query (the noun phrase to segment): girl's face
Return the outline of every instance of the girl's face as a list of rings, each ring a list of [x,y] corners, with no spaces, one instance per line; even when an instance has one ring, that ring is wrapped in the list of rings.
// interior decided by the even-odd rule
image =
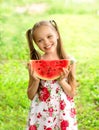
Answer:
[[[57,50],[57,43],[58,35],[56,31],[52,28],[51,27],[46,25],[43,25],[39,27],[34,31],[34,36],[35,40],[34,38],[35,42],[39,48],[41,50],[46,53],[56,52]]]

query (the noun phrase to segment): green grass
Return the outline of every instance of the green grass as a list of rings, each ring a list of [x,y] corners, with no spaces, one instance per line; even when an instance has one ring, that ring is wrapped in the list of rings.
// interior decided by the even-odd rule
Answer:
[[[52,0],[45,2],[50,2],[50,6],[46,12],[39,14],[34,13],[30,15],[27,11],[19,15],[15,10],[17,6],[24,6],[27,4],[24,0],[20,1],[15,1],[9,0],[5,2],[2,0],[1,8],[0,10],[1,14],[0,19],[0,73],[0,130],[24,130],[26,125],[27,118],[30,104],[30,102],[27,97],[28,73],[27,68],[26,70],[26,65],[29,60],[29,52],[27,43],[25,35],[27,29],[32,27],[35,22],[44,19],[55,19],[57,22],[62,36],[65,49],[67,52],[75,57],[77,61],[77,80],[79,85],[77,88],[77,97],[76,95],[75,100],[77,111],[77,115],[79,130],[98,130],[99,118],[99,61],[99,54],[98,56],[99,50],[99,17],[96,13],[97,9],[97,3],[94,3],[94,7],[93,5],[87,6],[85,3],[78,8],[77,4],[73,4],[73,7],[68,6],[68,10],[67,13],[65,7],[59,9],[59,2],[57,6]],[[31,4],[33,1],[29,0]],[[75,6],[75,11],[73,10]],[[9,2],[9,7],[8,5]]]

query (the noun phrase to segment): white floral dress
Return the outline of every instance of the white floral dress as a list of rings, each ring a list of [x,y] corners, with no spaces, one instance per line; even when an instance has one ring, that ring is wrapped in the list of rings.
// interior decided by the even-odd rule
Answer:
[[[49,81],[41,80],[38,93],[36,94],[31,103],[31,104],[28,121],[27,130],[77,130],[77,126],[76,115],[75,107],[74,103],[73,98],[72,98],[65,94],[63,90],[59,84],[58,84],[57,80]]]

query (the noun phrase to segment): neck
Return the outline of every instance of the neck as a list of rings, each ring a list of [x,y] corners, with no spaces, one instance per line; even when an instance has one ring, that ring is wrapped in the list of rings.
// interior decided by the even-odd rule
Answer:
[[[48,60],[59,60],[60,59],[57,53],[53,52],[55,53],[47,53],[43,55],[41,59]]]

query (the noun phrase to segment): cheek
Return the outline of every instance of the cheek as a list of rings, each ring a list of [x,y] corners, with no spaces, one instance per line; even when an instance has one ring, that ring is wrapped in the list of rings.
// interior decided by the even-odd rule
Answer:
[[[38,46],[39,50],[43,52],[44,50],[44,48],[39,46],[39,48]]]
[[[56,36],[55,37],[54,36],[52,40],[56,43],[58,39]]]
[[[38,46],[40,49],[44,47],[41,46]]]
[[[54,47],[57,48],[57,44],[58,44],[56,39],[54,42]]]
[[[56,45],[58,43],[58,39],[55,38],[54,41]]]

